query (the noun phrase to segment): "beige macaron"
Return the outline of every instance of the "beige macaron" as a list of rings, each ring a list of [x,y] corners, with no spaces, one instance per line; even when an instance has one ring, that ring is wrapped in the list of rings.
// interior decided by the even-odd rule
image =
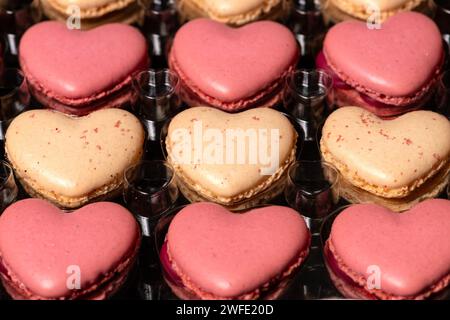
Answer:
[[[205,17],[224,23],[231,25],[239,26],[257,20],[281,20],[287,16],[292,7],[292,1],[288,0],[201,0],[177,0],[176,3],[179,14],[182,21],[191,20],[196,18]]]
[[[33,110],[22,113],[12,121],[6,133],[5,149],[7,156],[15,171],[16,176],[23,186],[26,192],[32,196],[47,199],[61,207],[68,208],[79,207],[91,201],[109,198],[121,191],[124,177],[123,173],[126,168],[139,162],[143,151],[145,132],[139,120],[129,112],[119,109],[104,109],[79,118],[72,117],[55,111],[45,110]]]
[[[413,10],[425,13],[426,14],[431,13],[430,0],[321,0],[325,17],[335,23],[345,20],[352,19],[358,19],[367,21],[371,23],[382,22],[399,12]]]
[[[320,143],[322,156],[328,162],[332,163],[339,171],[343,179],[341,185],[342,196],[351,202],[375,202],[389,207],[394,210],[402,211],[407,209],[417,202],[427,198],[436,197],[444,188],[447,183],[450,170],[450,122],[442,115],[429,111],[414,111],[401,116],[393,120],[383,120],[362,108],[354,107],[343,107],[332,113],[327,119],[322,130],[322,137]]]
[[[75,17],[79,14],[81,25],[81,29],[90,29],[98,26],[102,24],[118,22],[130,24],[142,22],[144,5],[141,5],[149,0],[40,0],[43,13],[50,19],[62,21],[72,21],[71,18]]]

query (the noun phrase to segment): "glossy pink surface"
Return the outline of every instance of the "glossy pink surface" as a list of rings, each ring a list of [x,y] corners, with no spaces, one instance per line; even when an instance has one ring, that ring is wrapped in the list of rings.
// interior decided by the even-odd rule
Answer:
[[[119,84],[145,64],[148,58],[145,38],[134,28],[124,24],[107,24],[89,31],[69,30],[64,23],[50,21],[36,24],[25,33],[20,42],[20,63],[27,76],[30,76],[52,95],[68,98],[87,98],[110,89]]]
[[[380,94],[396,97],[410,96],[415,94],[423,88],[429,80],[435,76],[437,70],[440,66],[443,53],[442,40],[439,30],[432,20],[422,14],[411,12],[399,13],[391,18],[378,29],[368,29],[366,23],[355,21],[347,21],[336,25],[327,33],[324,44],[324,52],[328,62],[339,75],[344,75],[343,79],[353,86],[357,85]]]
[[[297,43],[291,32],[281,24],[269,21],[256,22],[237,29],[232,28],[220,23],[206,19],[197,19],[186,24],[176,34],[171,53],[182,71],[201,91],[210,96],[225,102],[234,102],[256,94],[277,80],[297,59],[298,51]]]
[[[35,294],[44,298],[55,298],[64,297],[69,291],[66,282],[76,266],[80,269],[81,289],[85,289],[101,280],[104,274],[113,271],[118,265],[130,256],[135,248],[139,234],[139,229],[132,215],[124,208],[117,204],[106,202],[100,202],[88,205],[71,213],[64,213],[44,200],[34,199],[27,199],[15,203],[6,209],[0,217],[0,252],[3,261],[17,278],[26,287]]]
[[[309,243],[309,233],[302,217],[295,210],[285,207],[273,206],[256,209],[243,214],[232,213],[218,205],[210,203],[196,203],[188,206],[177,214],[170,225],[168,233],[168,244],[170,255],[177,267],[199,287],[205,291],[221,297],[234,297],[257,289],[287,269],[306,248]]]
[[[370,204],[354,205],[342,212],[333,223],[330,239],[339,257],[345,265],[355,272],[368,278],[368,266],[375,266],[379,268],[381,279],[381,290],[386,293],[401,296],[413,296],[427,290],[431,286],[441,280],[450,273],[450,201],[441,199],[435,199],[422,202],[406,213],[394,213],[382,207]]]

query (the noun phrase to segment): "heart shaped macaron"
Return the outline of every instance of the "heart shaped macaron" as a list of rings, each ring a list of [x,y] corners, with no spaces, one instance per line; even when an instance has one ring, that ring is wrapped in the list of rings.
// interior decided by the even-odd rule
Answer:
[[[444,58],[441,35],[437,26],[431,19],[419,13],[407,12],[396,15],[381,25],[380,29],[368,28],[366,22],[348,21],[336,25],[327,33],[324,43],[324,51],[328,64],[339,77],[357,90],[378,101],[389,104],[400,105],[406,105],[420,101],[435,83]]]
[[[108,24],[89,31],[69,30],[64,23],[51,21],[37,24],[27,30],[20,42],[20,63],[26,77],[37,99],[45,106],[76,115],[85,114],[97,108],[120,106],[124,101],[129,101],[131,96],[131,86],[132,76],[147,67],[149,63],[145,38],[133,27],[122,24]]]
[[[282,114],[270,108],[264,108],[252,109],[241,113],[231,114],[209,107],[194,107],[180,113],[171,120],[166,141],[166,147],[168,154],[168,160],[174,168],[179,181],[180,190],[191,200],[195,202],[197,197],[229,206],[256,197],[274,185],[284,182],[284,174],[291,163],[295,161],[297,134],[289,120]],[[197,196],[189,195],[192,190]],[[183,186],[189,189],[188,194]]]
[[[401,198],[407,196],[433,178],[438,177],[440,188],[449,170],[450,144],[450,122],[442,115],[429,111],[416,111],[408,113],[393,120],[383,120],[362,108],[354,107],[343,107],[332,113],[325,122],[322,132],[321,145],[321,152],[325,160],[335,165],[345,179],[354,185],[376,195],[388,198]],[[433,190],[429,196],[436,196],[439,190]]]
[[[63,207],[77,207],[99,197],[110,196],[119,190],[123,182],[123,173],[126,168],[139,162],[142,154],[145,134],[139,120],[129,112],[119,109],[105,109],[94,112],[87,116],[79,118],[75,118],[61,113],[49,110],[33,110],[23,113],[14,119],[7,130],[5,147],[8,158],[15,170],[16,175],[26,190],[30,195],[46,198]]]
[[[202,17],[208,17],[214,20],[233,25],[243,25],[252,21],[259,20],[279,20],[288,13],[291,6],[288,0],[248,0],[244,1],[238,0],[178,0],[177,5],[178,11],[182,19],[186,19],[190,20]]]
[[[18,202],[7,208],[0,217],[0,272],[4,286],[13,298],[18,299],[104,299],[117,290],[124,281],[135,259],[138,250],[140,239],[139,227],[129,211],[117,204],[105,202],[91,204],[71,213],[65,213],[44,200],[36,199],[27,199]]]
[[[243,214],[234,214],[216,204],[210,203],[198,203],[189,205],[180,211],[171,222],[167,235],[167,251],[171,265],[186,286],[201,298],[208,299],[254,299],[262,296],[291,274],[304,260],[308,252],[310,235],[303,219],[295,210],[286,207],[272,206],[250,210]]]
[[[356,205],[352,206],[340,213],[334,221],[327,245],[335,261],[333,269],[336,274],[342,272],[353,281],[371,294],[381,299],[421,299],[440,291],[450,284],[450,201],[441,199],[433,199],[422,202],[409,211],[399,214],[374,204]],[[379,287],[372,290],[367,290],[368,278],[375,270],[379,270]]]
[[[271,106],[280,101],[282,89],[286,75],[296,64],[298,57],[298,45],[292,34],[286,27],[271,21],[256,22],[237,29],[232,28],[214,21],[206,19],[197,19],[186,24],[179,30],[175,36],[169,59],[171,69],[177,73],[181,79],[183,89],[189,93],[184,95],[190,105],[206,104],[230,111],[236,111],[246,108],[260,106]]]

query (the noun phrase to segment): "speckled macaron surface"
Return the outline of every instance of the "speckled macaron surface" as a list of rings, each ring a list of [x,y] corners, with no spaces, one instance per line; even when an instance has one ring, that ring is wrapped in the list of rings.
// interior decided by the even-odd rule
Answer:
[[[450,149],[450,122],[442,115],[429,111],[416,111],[408,113],[393,120],[382,120],[366,110],[356,107],[343,107],[332,113],[325,122],[322,132],[321,145],[322,156],[337,167],[344,178],[363,189],[376,194],[387,197],[400,197],[405,196],[425,182],[440,170],[447,170],[449,165]]]
[[[95,194],[106,192],[119,187],[123,180],[123,171],[129,166],[139,161],[143,151],[144,131],[138,119],[129,112],[118,109],[107,109],[94,112],[87,116],[79,118],[74,118],[55,111],[45,110],[33,110],[23,113],[14,119],[6,132],[6,151],[8,159],[12,164],[18,177],[39,194],[50,199],[63,204],[70,204],[71,201],[83,203]]]

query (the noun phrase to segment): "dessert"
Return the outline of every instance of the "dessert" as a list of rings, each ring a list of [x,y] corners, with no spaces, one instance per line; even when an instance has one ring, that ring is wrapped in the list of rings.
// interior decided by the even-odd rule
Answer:
[[[393,120],[383,120],[361,108],[355,107],[344,107],[337,110],[330,115],[323,126],[320,144],[322,157],[328,162],[332,163],[339,171],[342,177],[340,185],[341,195],[350,202],[375,202],[399,211],[405,210],[423,199],[435,197],[443,190],[448,182],[448,176],[450,169],[450,122],[442,115],[429,111],[414,111],[401,116]]]
[[[377,205],[371,204],[352,205],[338,214],[333,223],[329,237],[325,245],[325,259],[332,280],[339,291],[348,298],[393,300],[439,298],[448,297],[448,287],[450,283],[450,240],[448,231],[450,227],[450,201],[441,199],[430,199],[417,205],[407,212],[399,214]]]
[[[34,97],[46,107],[74,115],[85,115],[97,109],[106,108],[128,106],[133,97],[132,82],[132,77],[139,72],[147,68],[149,64],[146,41],[137,29],[123,24],[107,24],[89,31],[70,30],[62,23],[51,21],[37,24],[26,31],[20,42],[20,64]]]
[[[292,6],[290,1],[286,0],[248,0],[244,1],[236,0],[176,0],[178,12],[182,21],[205,17],[224,23],[237,26],[242,25],[257,20],[277,20],[286,18]]]
[[[69,214],[62,211],[46,201],[38,199],[25,199],[11,205],[0,215],[0,272],[2,283],[9,294],[13,299],[40,300],[105,299],[111,296],[124,284],[137,256],[140,243],[140,233],[138,225],[129,211],[117,204],[108,202],[102,202],[91,204]]]
[[[290,280],[307,257],[309,250],[310,234],[302,217],[292,208],[277,206],[270,206],[254,209],[241,214],[232,213],[217,204],[209,203],[195,203],[187,206],[177,213],[171,222],[160,255],[166,281],[177,296],[183,299],[231,299],[235,300],[272,299],[279,297],[287,286]]]
[[[209,107],[196,107],[187,109],[174,117],[169,124],[165,145],[168,154],[167,159],[174,169],[180,190],[191,202],[202,201],[216,202],[231,208],[245,208],[266,202],[282,192],[286,180],[287,168],[295,161],[297,146],[297,133],[288,119],[282,114],[270,108],[253,109],[235,114],[231,114]]]
[[[186,24],[178,30],[175,36],[172,48],[169,54],[169,67],[180,77],[181,93],[182,98],[189,106],[204,105],[210,105],[226,111],[238,111],[254,107],[271,107],[281,101],[285,80],[288,74],[295,68],[299,54],[297,42],[289,29],[280,24],[269,21],[256,22],[237,29],[231,28],[223,24],[207,19],[197,19]]]
[[[49,18],[63,22],[69,21],[79,14],[80,22],[81,29],[88,29],[96,27],[103,24],[116,22],[132,24],[139,22],[143,19],[143,8],[139,0],[40,0],[43,13]]]
[[[394,117],[407,112],[424,107],[429,101],[435,89],[443,66],[444,58],[443,42],[438,28],[432,20],[424,15],[413,12],[404,12],[394,16],[381,25],[381,29],[369,29],[365,22],[349,21],[340,23],[331,28],[325,38],[323,50],[317,57],[317,66],[330,72],[334,78],[334,93],[337,106],[353,105],[363,107],[376,114],[383,117]]]
[[[145,133],[139,120],[129,112],[119,109],[106,109],[94,112],[87,116],[78,118],[71,117],[59,112],[48,110],[33,110],[22,113],[13,120],[6,133],[5,149],[7,157],[14,169],[16,176],[28,194],[34,197],[46,198],[59,206],[70,208],[78,207],[91,201],[112,197],[120,192],[123,184],[123,173],[125,169],[139,162],[143,151]]]

